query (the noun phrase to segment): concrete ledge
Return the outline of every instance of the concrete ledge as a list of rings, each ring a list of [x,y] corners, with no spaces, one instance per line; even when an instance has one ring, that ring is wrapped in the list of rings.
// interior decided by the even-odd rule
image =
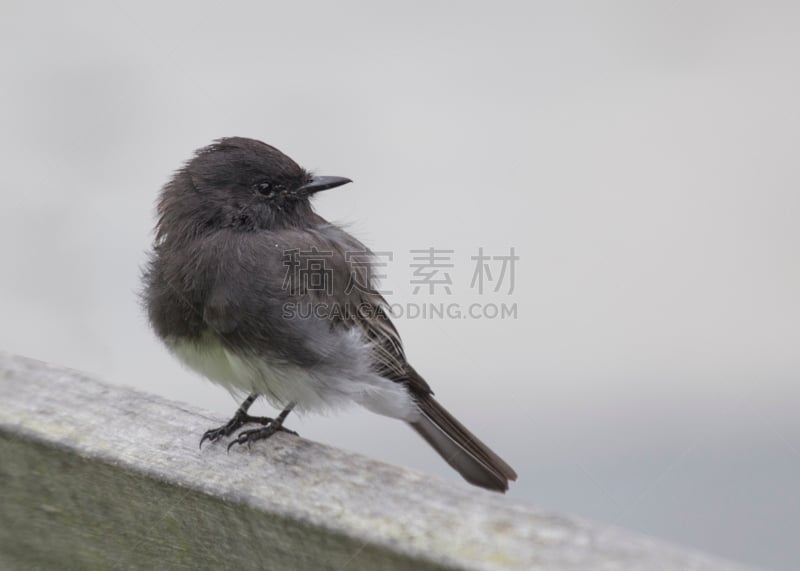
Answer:
[[[473,570],[702,570],[745,569],[634,534],[518,505],[488,491],[448,483],[299,438],[279,434],[267,443],[226,453],[222,444],[197,449],[201,432],[226,420],[147,394],[93,380],[80,373],[24,358],[0,354],[0,569],[119,569],[422,570],[462,569]]]

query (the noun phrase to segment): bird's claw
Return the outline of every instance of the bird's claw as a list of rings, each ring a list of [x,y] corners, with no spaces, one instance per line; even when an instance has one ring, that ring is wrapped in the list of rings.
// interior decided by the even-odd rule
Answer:
[[[284,427],[280,424],[278,424],[273,421],[265,426],[260,428],[246,430],[239,433],[236,438],[229,443],[227,448],[228,452],[236,444],[242,445],[247,444],[249,448],[252,442],[266,439],[278,432],[283,432],[297,436],[297,432]]]
[[[198,446],[202,448],[203,443],[207,440],[211,442],[214,442],[221,438],[230,434],[240,426],[232,426],[233,420],[219,428],[207,430],[203,435]]]
[[[200,449],[206,440],[213,442],[230,435],[243,425],[249,423],[258,423],[267,426],[274,422],[274,419],[267,417],[255,417],[244,414],[236,414],[229,422],[222,426],[215,429],[206,430],[199,443]]]

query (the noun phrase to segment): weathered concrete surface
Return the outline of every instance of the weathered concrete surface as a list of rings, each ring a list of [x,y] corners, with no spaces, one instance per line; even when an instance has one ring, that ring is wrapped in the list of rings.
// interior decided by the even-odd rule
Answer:
[[[0,569],[126,569],[413,570],[456,569],[483,570],[706,570],[743,568],[633,534],[513,504],[501,496],[465,485],[454,485],[282,433],[251,448],[234,448],[229,455],[221,443],[197,448],[202,431],[226,421],[165,399],[92,380],[78,372],[0,353]]]

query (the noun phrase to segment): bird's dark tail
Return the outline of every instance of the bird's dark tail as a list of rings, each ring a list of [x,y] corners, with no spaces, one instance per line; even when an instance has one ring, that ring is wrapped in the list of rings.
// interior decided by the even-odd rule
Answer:
[[[470,483],[493,491],[504,492],[508,489],[508,483],[517,479],[517,475],[513,469],[487,446],[467,429],[430,395],[416,395],[417,403],[422,414],[420,419],[410,424],[441,456],[449,464],[454,468]]]

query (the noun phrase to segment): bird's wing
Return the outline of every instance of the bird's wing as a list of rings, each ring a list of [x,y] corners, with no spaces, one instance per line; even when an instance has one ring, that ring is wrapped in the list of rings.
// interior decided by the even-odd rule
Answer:
[[[279,352],[282,357],[299,364],[324,360],[334,346],[325,346],[328,328],[358,328],[371,345],[376,372],[392,381],[404,383],[416,394],[431,394],[430,388],[407,361],[399,333],[389,317],[389,305],[378,291],[371,269],[375,255],[360,242],[342,229],[332,225],[321,224],[314,228],[288,229],[275,232],[228,236],[215,254],[218,287],[208,295],[203,314],[207,323],[217,331],[231,337],[239,336],[255,346]],[[280,322],[288,318],[282,313],[288,303],[304,307],[337,307],[338,311],[322,318],[313,313],[294,320],[291,327],[281,327]],[[312,263],[321,268],[322,287],[311,287],[309,268]],[[264,267],[270,268],[272,273],[263,272]]]
[[[356,300],[361,310],[348,315],[349,319],[342,324],[349,327],[358,327],[363,331],[367,339],[372,343],[373,353],[379,374],[393,381],[406,384],[416,394],[432,394],[430,387],[427,383],[414,369],[407,361],[399,333],[388,315],[388,304],[379,292],[373,289],[361,293],[360,297]]]
[[[320,251],[332,252],[331,263],[333,286],[332,294],[319,290],[305,292],[312,296],[316,303],[335,303],[342,307],[341,314],[330,318],[334,327],[359,328],[371,344],[377,372],[390,380],[406,384],[413,392],[420,394],[432,394],[430,387],[407,361],[400,336],[389,316],[389,305],[378,290],[377,282],[371,269],[376,261],[375,254],[359,241],[341,228],[320,220],[315,229],[302,231],[303,240],[307,241],[306,247],[313,245]]]

